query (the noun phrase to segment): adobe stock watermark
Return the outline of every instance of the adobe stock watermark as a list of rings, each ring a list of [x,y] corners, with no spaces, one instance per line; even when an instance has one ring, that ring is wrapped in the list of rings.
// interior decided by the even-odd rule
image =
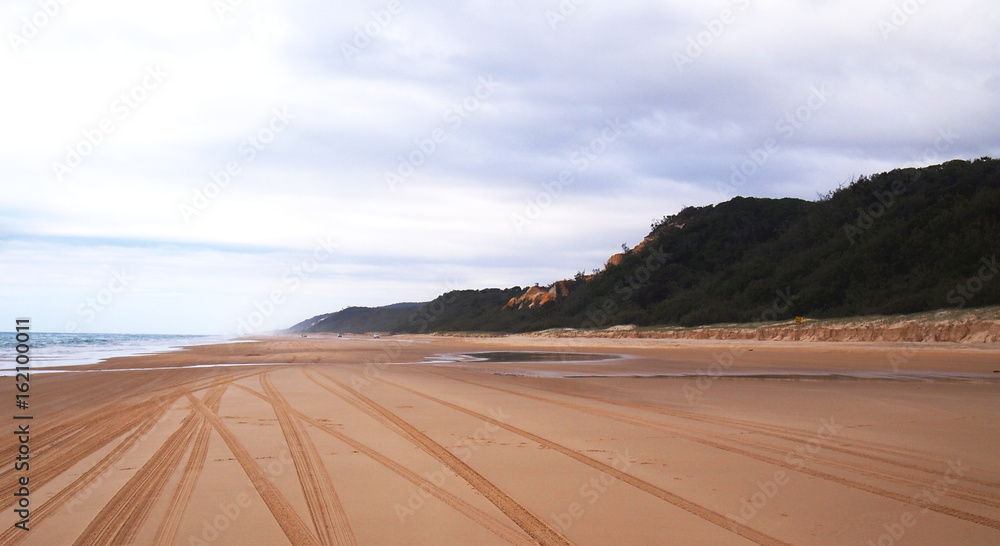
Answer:
[[[714,352],[713,357],[715,361],[706,368],[699,368],[696,373],[695,386],[683,385],[682,391],[689,404],[694,405],[699,401],[701,396],[713,386],[715,381],[734,365],[736,360],[750,349],[746,346],[734,345],[727,348],[726,352]],[[772,302],[771,307],[762,312],[753,322],[774,322],[783,314],[788,312],[800,296],[791,292],[791,287],[786,287],[784,291],[778,289],[774,291],[778,297]],[[758,332],[764,327],[758,326]]]
[[[905,0],[899,4],[893,4],[891,13],[888,19],[880,19],[877,24],[879,30],[883,38],[884,42],[888,42],[892,33],[897,32],[910,21],[913,16],[927,3],[927,0]]]
[[[51,166],[59,182],[81,165],[117,128],[116,122],[124,122],[150,97],[151,93],[160,87],[168,75],[159,65],[146,67],[144,74],[135,85],[119,94],[110,104],[110,114],[102,117],[93,127],[82,129],[80,140],[66,147],[66,153],[62,161],[53,161]]]
[[[946,298],[947,302],[954,305],[954,309],[959,310],[965,307],[969,301],[984,288],[985,284],[993,280],[1000,272],[1000,265],[995,254],[989,257],[983,256],[980,260],[983,265],[979,266],[977,273],[964,281],[957,284],[955,288],[948,292]]]
[[[459,102],[455,103],[446,109],[442,117],[443,125],[432,130],[426,137],[415,139],[413,148],[403,156],[397,156],[398,163],[395,171],[385,171],[384,176],[386,183],[391,191],[396,191],[399,185],[409,178],[435,154],[441,144],[446,141],[449,130],[453,131],[459,128],[494,95],[502,84],[489,75],[478,79],[473,91]]]
[[[22,47],[26,45],[33,39],[56,18],[63,13],[63,8],[70,3],[70,0],[37,0],[38,9],[29,15],[21,17],[21,25],[18,32],[8,32],[8,41],[14,53],[19,53]]]
[[[545,181],[541,184],[542,188],[534,197],[526,202],[521,212],[512,214],[511,219],[516,231],[521,234],[525,228],[539,218],[563,193],[564,188],[574,183],[574,172],[568,169],[563,169],[554,180]],[[599,136],[579,148],[570,155],[569,161],[576,169],[577,175],[586,172],[594,162],[609,149],[611,144],[617,140],[624,132],[625,126],[619,117],[612,120],[606,120]]]
[[[408,491],[408,496],[405,504],[398,502],[394,504],[393,509],[400,523],[405,524],[407,519],[415,515],[433,495],[431,488],[431,484],[439,488],[443,487],[449,478],[458,476],[447,466],[443,464],[438,470],[424,473],[427,482],[417,487],[411,487]],[[484,421],[471,435],[463,437],[456,446],[451,448],[456,456],[465,463],[469,462],[475,453],[479,451],[482,444],[490,440],[501,427],[493,423]],[[505,422],[511,418],[512,414],[506,414],[501,407],[487,409],[487,413],[493,419],[499,422]]]
[[[370,12],[370,19],[362,26],[354,26],[355,34],[350,42],[341,42],[341,52],[346,61],[351,61],[365,49],[390,25],[394,18],[403,11],[403,4],[398,0],[390,0],[384,8]]]
[[[422,334],[426,332],[434,321],[443,315],[448,305],[453,304],[458,297],[453,293],[457,284],[453,281],[450,289],[445,292],[452,294],[445,298],[438,298],[430,302],[426,305],[415,311],[408,317],[408,324],[417,328],[417,334]]]
[[[372,385],[373,381],[381,377],[385,368],[397,357],[402,353],[403,343],[395,340],[384,340],[380,342],[381,350],[379,354],[373,357],[371,361],[367,362],[360,374],[353,374],[350,379],[351,387],[355,390],[359,392],[365,387]]]
[[[289,113],[287,107],[273,108],[271,118],[256,131],[241,142],[237,147],[237,152],[243,159],[228,161],[223,169],[210,171],[207,176],[211,179],[195,191],[190,201],[178,204],[178,211],[185,223],[190,223],[193,217],[198,216],[208,208],[212,201],[220,196],[225,189],[229,187],[235,177],[241,174],[246,167],[253,163],[264,149],[269,145],[274,142],[278,135],[287,129],[291,121],[295,116]]]
[[[909,530],[916,526],[919,516],[928,512],[929,508],[923,507],[918,514],[908,511],[902,513],[897,520],[882,525],[883,532],[877,537],[866,541],[865,546],[894,546],[903,539]],[[942,477],[935,481],[929,488],[925,488],[913,496],[914,500],[936,503],[943,497],[948,494],[952,486],[958,483],[958,478],[964,477],[965,473],[960,459],[956,461],[947,460],[948,468]]]
[[[581,500],[574,500],[569,503],[564,511],[552,513],[550,517],[554,527],[562,533],[568,532],[575,522],[586,514],[587,507],[580,501],[584,501],[590,506],[594,506],[607,491],[620,480],[602,471],[599,477],[592,477],[580,486],[577,493]],[[624,452],[614,451],[611,466],[618,471],[625,472],[632,464],[628,450]]]
[[[874,200],[865,208],[857,207],[858,217],[853,224],[845,223],[843,229],[851,244],[855,244],[856,238],[862,235],[872,227],[877,219],[881,218],[895,203],[895,198],[908,191],[906,185],[900,180],[894,180],[886,191],[885,189],[873,192]],[[942,154],[947,152],[961,136],[954,133],[951,127],[938,129],[933,144],[912,158],[912,162],[917,165],[938,163]],[[917,181],[921,175],[918,171],[912,182]]]
[[[828,102],[833,94],[824,83],[818,86],[811,86],[809,96],[798,106],[777,119],[773,127],[778,136],[767,137],[759,147],[746,150],[746,158],[739,163],[731,165],[729,182],[717,182],[717,188],[725,194],[731,197],[736,195],[738,189],[767,164],[771,156],[780,151],[780,142],[790,141]]]
[[[942,155],[950,150],[957,140],[961,138],[960,135],[956,134],[950,126],[946,128],[937,128],[937,134],[932,145],[927,147],[918,154],[912,157],[911,161],[914,165],[919,166],[930,164],[937,164],[941,162]]]
[[[633,293],[651,281],[652,273],[667,265],[672,255],[664,252],[663,247],[658,248],[650,248],[649,255],[624,279],[615,284],[614,291],[617,297],[609,296],[596,306],[588,306],[585,312],[586,318],[581,326],[582,329],[595,328],[602,328],[609,320],[611,316],[621,310],[621,303],[631,299]]]
[[[912,346],[906,346],[889,352],[887,357],[891,368],[894,372],[899,372],[901,366],[909,362],[917,353],[917,349]]]
[[[111,273],[111,277],[103,288],[99,289],[92,297],[88,297],[76,308],[76,313],[85,324],[91,324],[97,316],[111,305],[115,300],[117,296],[128,288],[131,282],[135,281],[134,277],[128,275],[124,269],[113,269]],[[66,333],[74,333],[78,331],[80,325],[75,321],[68,321],[63,328]]]
[[[241,516],[253,502],[250,489],[245,489],[238,493],[231,503],[219,503],[217,512],[213,515],[202,518],[200,535],[189,534],[186,543],[191,546],[206,546],[218,540]],[[289,466],[293,466],[293,460],[288,449],[283,449],[276,458],[263,465],[262,469],[267,477],[271,479],[281,476]]]
[[[118,466],[121,462],[108,465],[106,469],[97,476],[73,497],[66,505],[63,509],[69,514],[74,514],[77,506],[82,506],[84,501],[92,496],[94,492],[98,490],[104,485],[104,481],[110,478],[114,472],[120,470]],[[142,444],[154,434],[158,429],[162,428],[165,421],[161,420],[157,420],[152,426],[137,439],[133,445],[132,449]]]
[[[561,24],[566,22],[577,13],[577,10],[588,0],[560,0],[555,10],[549,9],[545,11],[545,17],[550,26],[553,31]]]
[[[738,514],[727,513],[726,518],[746,526],[777,494],[782,486],[787,485],[790,481],[790,477],[784,469],[775,470],[770,480],[756,482],[757,490],[748,497],[741,498]],[[819,420],[821,425],[817,430],[816,435],[807,441],[798,445],[786,454],[784,461],[796,470],[800,469],[805,465],[805,460],[819,453],[826,444],[843,429],[844,425],[836,424],[833,416]]]
[[[851,245],[855,244],[857,238],[873,227],[875,221],[883,216],[896,203],[896,198],[907,191],[906,185],[900,179],[894,179],[887,189],[877,190],[871,193],[876,198],[866,207],[857,207],[858,218],[854,224],[847,223],[843,224],[843,230]]]
[[[366,363],[361,374],[353,374],[350,380],[352,388],[359,392],[364,388],[371,385],[373,381],[381,377],[386,367],[397,357],[402,353],[403,344],[395,340],[389,339],[380,341],[381,352]],[[458,289],[459,284],[457,279],[448,280],[445,294],[452,294],[445,298],[439,298],[416,310],[408,318],[407,324],[417,328],[416,334],[422,334],[427,332],[433,324],[458,297],[453,293]]]
[[[736,9],[724,8],[717,17],[703,22],[705,29],[694,35],[688,37],[685,47],[680,51],[675,52],[672,57],[679,73],[683,72],[685,66],[693,64],[706,50],[712,47],[730,25],[734,24],[737,20],[739,12],[747,10],[750,6],[750,0],[731,0]]]
[[[295,264],[291,265],[281,277],[281,287],[271,291],[266,297],[253,301],[254,310],[237,320],[236,334],[240,336],[246,336],[251,334],[264,324],[267,319],[282,305],[287,301],[286,296],[300,287],[302,283],[318,270],[320,264],[331,258],[338,245],[331,236],[316,238],[317,243],[311,254]]]
[[[234,12],[248,0],[212,0],[212,7],[216,14],[220,23],[224,23],[227,17]]]

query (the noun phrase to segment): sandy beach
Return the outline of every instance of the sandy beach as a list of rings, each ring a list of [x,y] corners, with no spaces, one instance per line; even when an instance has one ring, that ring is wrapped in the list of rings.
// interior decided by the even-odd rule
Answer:
[[[17,484],[12,464],[0,471],[4,502],[1,544],[583,544],[876,544],[1000,544],[1000,348],[996,344],[827,342],[416,336],[375,338],[278,337],[105,362],[31,377],[30,533],[14,527]],[[17,457],[18,435],[7,434],[0,445],[4,462]],[[2,396],[14,398],[12,382],[3,383]]]

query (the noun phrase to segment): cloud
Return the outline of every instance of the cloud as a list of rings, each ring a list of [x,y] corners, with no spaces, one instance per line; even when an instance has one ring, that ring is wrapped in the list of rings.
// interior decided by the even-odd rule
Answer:
[[[52,15],[26,0],[0,7],[5,43],[0,59],[7,83],[0,91],[8,112],[0,139],[4,200],[0,205],[0,264],[18,305],[40,310],[36,321],[60,330],[87,292],[99,290],[109,271],[124,264],[143,274],[142,289],[123,295],[98,325],[110,331],[234,332],[235,318],[275,286],[319,237],[336,237],[339,253],[301,283],[265,327],[275,327],[348,305],[427,299],[456,284],[467,287],[544,283],[597,267],[623,242],[638,243],[652,218],[739,195],[814,197],[854,177],[896,167],[997,154],[1000,77],[996,9],[988,2],[811,2],[791,0],[734,0],[696,5],[633,0],[614,4],[570,1],[426,4],[399,0],[321,7],[308,2],[186,0],[160,5],[110,0],[64,4]],[[60,174],[53,164],[73,161],[79,164]],[[551,190],[566,172],[573,178]]]

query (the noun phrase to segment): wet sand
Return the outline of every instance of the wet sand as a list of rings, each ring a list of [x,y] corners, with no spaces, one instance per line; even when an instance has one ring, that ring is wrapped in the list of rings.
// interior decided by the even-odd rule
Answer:
[[[382,339],[290,336],[111,361],[78,368],[90,371],[32,375],[30,533],[15,528],[13,464],[1,467],[3,544],[754,544],[1000,544],[1000,374],[1000,348],[993,344],[904,344],[549,338],[386,337]],[[454,356],[486,352],[524,351],[615,355],[615,359],[496,362]],[[16,435],[0,439],[3,461],[16,458]],[[0,387],[5,400],[15,398],[10,380]]]

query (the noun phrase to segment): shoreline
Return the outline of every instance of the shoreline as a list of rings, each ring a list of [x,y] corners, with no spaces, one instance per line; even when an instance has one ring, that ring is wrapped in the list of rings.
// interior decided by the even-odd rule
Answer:
[[[515,350],[556,352],[621,354],[644,360],[642,366],[663,366],[674,372],[696,373],[732,360],[725,368],[763,373],[778,371],[814,371],[835,373],[839,371],[976,373],[1000,375],[1000,344],[933,342],[855,342],[571,337],[548,337],[516,334],[497,337],[450,335],[396,335],[374,339],[357,336],[339,338],[331,334],[312,334],[305,338],[298,335],[261,336],[229,343],[185,347],[180,350],[149,355],[117,357],[95,364],[63,367],[64,371],[161,367],[184,367],[225,364],[254,365],[279,365],[309,363],[344,364],[424,364],[435,356],[480,352]],[[595,366],[607,369],[630,362],[601,361],[597,363],[576,363],[584,371]],[[545,363],[508,364],[509,367],[540,367]]]

